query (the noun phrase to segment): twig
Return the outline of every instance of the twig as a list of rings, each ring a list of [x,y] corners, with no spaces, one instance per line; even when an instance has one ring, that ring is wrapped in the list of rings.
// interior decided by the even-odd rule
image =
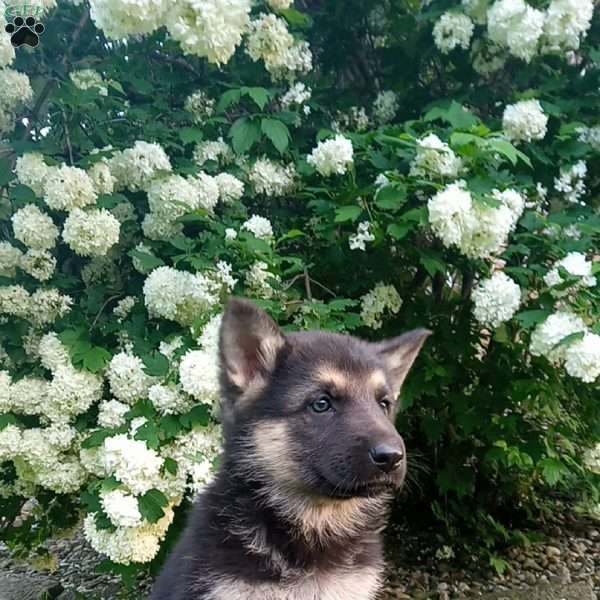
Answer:
[[[310,286],[311,282],[310,276],[309,276],[307,267],[304,267],[304,279],[306,294],[309,301],[312,301],[313,297],[312,298],[311,284]]]
[[[94,320],[90,326],[90,331],[93,330],[107,305],[114,300],[119,298],[122,294],[118,294],[110,297],[104,302],[98,313],[94,319]]]
[[[311,277],[310,282],[315,284],[321,288],[326,292],[330,294],[335,298],[336,296],[335,292],[334,292],[330,289],[316,280]]]
[[[66,114],[64,110],[61,110],[66,143],[67,145],[69,157],[69,164],[72,166],[74,162],[72,146],[70,137],[70,133],[68,125]]]

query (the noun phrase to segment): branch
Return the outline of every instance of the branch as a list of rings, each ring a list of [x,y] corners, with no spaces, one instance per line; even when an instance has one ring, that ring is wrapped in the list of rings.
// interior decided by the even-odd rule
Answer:
[[[38,121],[42,108],[56,84],[56,78],[49,78],[46,82],[40,93],[28,118],[28,123],[25,131],[22,137],[22,141],[27,140],[34,124]],[[68,68],[73,53],[78,44],[80,37],[85,26],[88,22],[90,16],[89,9],[86,9],[82,15],[76,28],[73,35],[72,41],[61,62],[61,67],[64,69]]]
[[[66,114],[64,110],[61,110],[63,120],[63,124],[65,136],[69,157],[70,165],[72,166],[74,162],[73,157],[73,153],[70,135]]]

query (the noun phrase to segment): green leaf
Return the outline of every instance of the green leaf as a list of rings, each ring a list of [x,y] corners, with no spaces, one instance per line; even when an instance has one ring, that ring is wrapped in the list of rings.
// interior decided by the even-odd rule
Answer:
[[[544,321],[551,313],[550,311],[542,310],[531,310],[527,311],[523,311],[515,315],[515,318],[524,329],[528,329]]]
[[[261,130],[257,121],[245,117],[241,117],[234,122],[229,132],[229,136],[232,140],[232,144],[234,151],[238,154],[243,154],[249,151],[254,144],[261,138]]]
[[[261,128],[266,137],[271,141],[280,154],[284,153],[288,146],[290,138],[289,130],[285,124],[278,120],[267,118],[263,118],[261,122]]]
[[[216,108],[217,113],[222,113],[228,109],[231,106],[240,102],[241,96],[241,89],[231,89],[225,92],[224,92],[219,101]]]
[[[163,508],[168,505],[168,499],[162,492],[156,489],[151,489],[142,496],[138,498],[138,507],[142,517],[151,523],[155,523],[165,515]]]
[[[179,130],[179,136],[181,140],[184,144],[188,144],[192,143],[199,142],[203,139],[203,134],[201,129],[193,127],[184,127]]]
[[[169,473],[175,476],[177,475],[178,468],[178,464],[177,461],[172,458],[168,457],[166,457],[164,461],[165,470]]]
[[[169,361],[164,355],[158,352],[154,352],[153,354],[147,354],[142,356],[142,360],[144,364],[144,372],[149,375],[157,377],[165,377],[169,371]]]
[[[392,210],[400,208],[406,202],[407,196],[407,188],[400,184],[397,184],[393,186],[388,185],[379,190],[375,197],[375,204],[380,208],[384,210]]]
[[[467,130],[479,123],[477,117],[464,108],[462,104],[453,100],[448,107],[438,106],[434,107],[427,112],[423,118],[427,122],[439,119],[448,123],[455,129]]]
[[[399,224],[395,223],[389,225],[387,229],[387,233],[396,240],[400,240],[404,238],[415,226],[409,223],[403,223]]]
[[[20,184],[18,184],[11,188],[10,193],[10,198],[14,201],[20,203],[27,203],[36,201],[36,196],[32,189],[27,186]]]
[[[585,331],[579,331],[581,332],[576,332],[568,335],[562,338],[559,342],[555,344],[551,350],[553,351],[562,347],[570,345],[572,342],[580,340],[585,336]]]
[[[423,266],[429,275],[433,277],[437,272],[444,273],[446,272],[446,264],[440,260],[434,257],[430,256],[423,256],[420,258],[420,262]]]
[[[83,355],[83,364],[84,368],[91,372],[96,373],[100,372],[110,360],[112,357],[111,353],[102,347],[94,346]]]
[[[362,214],[363,210],[361,207],[354,205],[345,206],[339,207],[336,210],[335,222],[338,223],[349,221],[355,221]]]
[[[311,20],[309,16],[293,8],[282,10],[278,12],[290,25],[301,28],[305,28],[311,25]]]
[[[507,561],[503,559],[496,556],[491,556],[489,560],[490,566],[495,570],[498,575],[502,575],[506,572],[510,565]]]
[[[250,97],[257,105],[262,111],[269,101],[270,95],[267,89],[260,87],[244,87],[241,91],[246,95]]]
[[[205,426],[209,424],[210,420],[210,410],[208,406],[204,404],[198,404],[191,409],[188,413],[180,416],[180,420],[183,426],[187,428],[191,428],[195,426]]]
[[[148,446],[153,449],[158,449],[160,445],[160,441],[159,430],[157,426],[153,422],[149,421],[139,427],[136,432],[134,436],[135,440],[145,441]]]
[[[552,458],[546,458],[539,463],[542,470],[542,476],[547,483],[551,486],[555,486],[564,476],[568,471],[567,467],[559,460]]]
[[[95,448],[101,446],[106,438],[111,436],[115,434],[115,430],[111,429],[101,429],[92,433],[82,442],[81,447],[84,448]]]
[[[165,264],[163,260],[157,257],[152,254],[133,249],[128,252],[128,255],[132,258],[136,258],[140,263],[144,269],[151,270],[164,265]]]

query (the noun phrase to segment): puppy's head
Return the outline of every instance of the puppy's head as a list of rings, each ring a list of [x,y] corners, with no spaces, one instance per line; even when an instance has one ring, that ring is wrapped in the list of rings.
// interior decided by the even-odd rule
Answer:
[[[406,452],[403,440],[394,427],[401,385],[430,331],[416,330],[380,343],[370,343],[353,337],[323,332],[284,334],[269,316],[250,302],[234,299],[229,302],[223,318],[220,339],[222,410],[228,452],[249,477],[269,485],[272,493],[301,492],[315,497],[343,499],[378,495],[402,484],[406,473]]]

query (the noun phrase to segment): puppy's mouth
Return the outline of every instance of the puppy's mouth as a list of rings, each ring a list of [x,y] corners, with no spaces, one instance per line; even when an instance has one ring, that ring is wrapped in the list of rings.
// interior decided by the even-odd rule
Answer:
[[[338,483],[333,482],[323,475],[317,472],[318,486],[321,492],[328,497],[336,499],[367,498],[390,493],[402,486],[403,481],[398,482],[387,477],[366,482]]]

